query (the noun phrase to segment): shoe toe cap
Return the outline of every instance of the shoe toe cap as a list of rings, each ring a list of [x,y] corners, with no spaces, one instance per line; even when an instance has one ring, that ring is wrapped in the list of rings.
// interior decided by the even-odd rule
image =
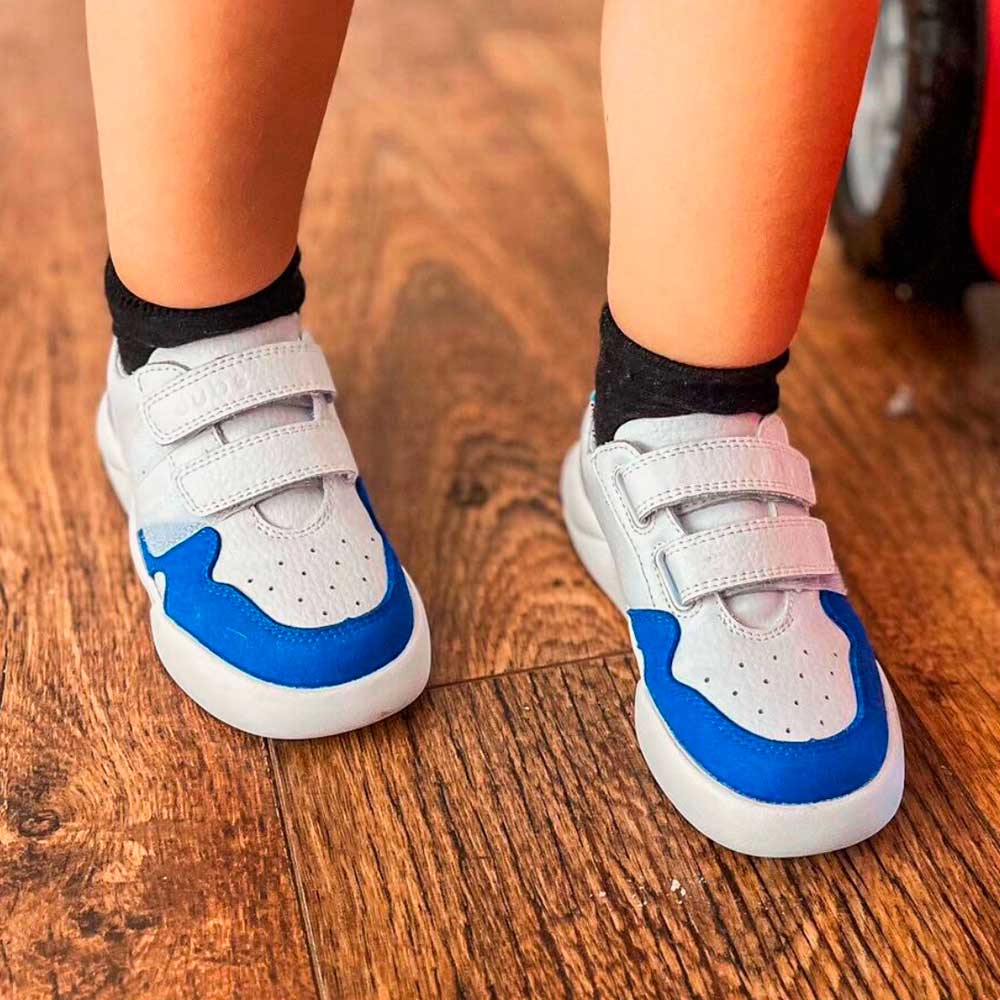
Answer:
[[[765,642],[752,645],[730,668],[728,673],[706,667],[695,673],[688,662],[680,680],[673,661],[682,640],[682,626],[668,612],[639,610],[630,612],[633,633],[644,662],[644,680],[658,712],[686,753],[717,781],[744,796],[769,803],[812,803],[834,799],[857,790],[877,775],[887,755],[889,729],[883,679],[862,625],[843,595],[825,591],[815,596],[826,628],[812,624],[813,657],[801,642],[797,661],[775,654]],[[817,651],[843,650],[843,660],[818,662]]]
[[[163,574],[163,610],[170,620],[227,663],[261,680],[289,687],[324,687],[353,681],[389,664],[403,651],[413,631],[414,609],[406,576],[390,544],[382,538],[380,561],[384,559],[385,585],[381,599],[354,615],[342,614],[327,626],[307,627],[287,624],[269,615],[242,590],[227,582],[221,582],[212,575],[224,542],[215,528],[205,527],[159,556],[153,556],[140,532],[140,546],[150,575]]]

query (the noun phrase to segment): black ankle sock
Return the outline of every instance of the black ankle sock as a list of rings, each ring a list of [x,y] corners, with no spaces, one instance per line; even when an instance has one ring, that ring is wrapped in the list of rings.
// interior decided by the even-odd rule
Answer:
[[[788,363],[789,351],[772,360],[755,366],[732,369],[705,368],[684,364],[654,353],[633,342],[618,326],[606,304],[600,319],[600,342],[595,382],[594,429],[598,446],[611,440],[621,425],[635,418],[671,416],[694,413],[732,414],[746,412],[766,414],[777,410],[779,395],[777,376]]]
[[[300,311],[305,295],[305,283],[300,271],[300,253],[297,248],[286,270],[266,288],[235,302],[206,308],[180,309],[155,304],[135,296],[121,281],[109,256],[105,271],[105,291],[123,367],[130,373],[145,364],[154,349],[161,347],[174,347],[215,336],[233,332]]]

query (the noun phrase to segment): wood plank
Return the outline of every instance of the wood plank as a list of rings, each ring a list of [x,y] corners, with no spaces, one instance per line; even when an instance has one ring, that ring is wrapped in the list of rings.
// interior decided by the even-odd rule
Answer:
[[[909,783],[901,814],[892,826],[868,844],[831,856],[787,862],[751,860],[716,847],[684,824],[655,787],[636,748],[629,715],[634,682],[632,658],[620,657],[438,688],[402,718],[334,743],[281,744],[282,796],[299,810],[291,842],[302,878],[324,996],[661,997],[988,997],[1000,992],[1000,843],[911,711],[903,705],[909,752]]]
[[[0,997],[296,998],[316,995],[264,744],[217,724],[189,702],[162,672],[147,636],[146,599],[129,563],[125,521],[100,468],[92,430],[109,335],[99,273],[105,252],[96,152],[87,83],[81,6],[54,1],[0,10],[0,58],[4,67],[4,101],[0,109],[0,189],[0,493]]]

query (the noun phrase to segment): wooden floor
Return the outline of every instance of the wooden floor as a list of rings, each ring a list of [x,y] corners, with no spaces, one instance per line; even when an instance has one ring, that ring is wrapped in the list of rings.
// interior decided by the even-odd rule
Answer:
[[[44,0],[0,8],[0,690],[0,998],[278,998],[1000,997],[1000,439],[1000,339],[969,330],[959,316],[908,305],[845,271],[833,241],[825,245],[784,393],[794,439],[813,459],[821,499],[850,587],[902,703],[909,779],[899,819],[873,841],[835,856],[782,863],[750,860],[716,848],[689,829],[657,791],[635,747],[629,713],[635,674],[624,625],[577,564],[559,520],[556,472],[588,391],[605,262],[606,180],[596,61],[599,2],[443,0],[359,4],[311,184],[302,239],[310,288],[307,318],[334,362],[345,421],[381,515],[428,604],[436,655],[430,692],[402,716],[350,737],[300,744],[261,741],[225,728],[184,699],[157,664],[146,629],[146,599],[130,568],[123,517],[102,475],[91,429],[109,335],[99,279],[105,244],[80,4]],[[902,385],[913,389],[914,413],[890,420],[885,404]]]

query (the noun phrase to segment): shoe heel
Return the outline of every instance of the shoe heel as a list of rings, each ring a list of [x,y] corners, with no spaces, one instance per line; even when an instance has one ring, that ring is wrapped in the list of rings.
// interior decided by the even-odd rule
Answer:
[[[129,508],[130,487],[128,477],[121,457],[120,448],[111,423],[106,395],[99,404],[96,425],[97,442],[103,465],[113,489],[123,509],[127,512]]]
[[[599,587],[622,613],[626,615],[626,602],[610,547],[601,533],[601,529],[585,492],[580,467],[580,447],[578,441],[567,454],[563,462],[560,480],[560,490],[563,518],[573,546],[582,563]]]

